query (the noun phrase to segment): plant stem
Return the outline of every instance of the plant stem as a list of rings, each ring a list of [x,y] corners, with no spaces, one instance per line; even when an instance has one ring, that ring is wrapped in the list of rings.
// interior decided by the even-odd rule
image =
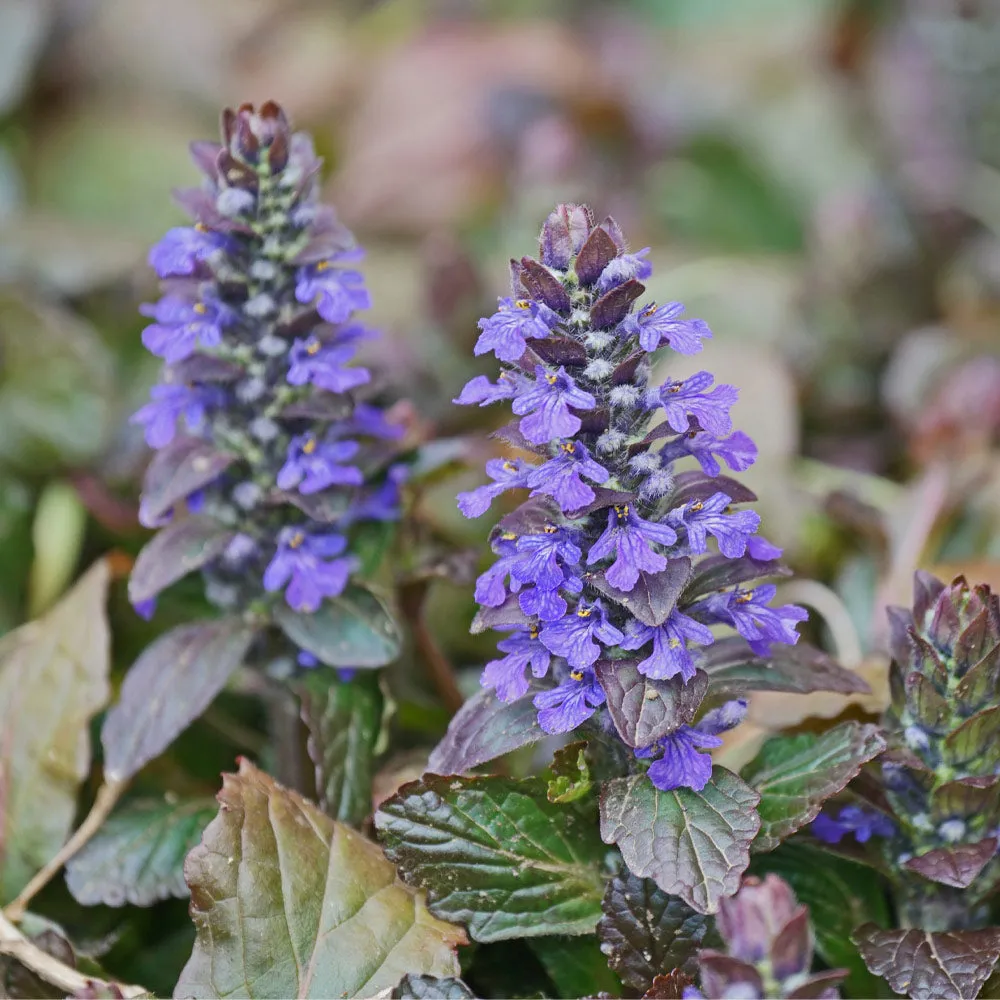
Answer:
[[[91,810],[78,828],[58,852],[29,882],[21,892],[3,911],[8,919],[16,922],[21,918],[31,900],[91,838],[103,824],[127,786],[127,781],[106,781],[99,789]]]
[[[0,955],[6,955],[16,960],[50,984],[74,996],[92,986],[96,981],[65,964],[40,948],[29,940],[0,913]],[[144,987],[133,985],[119,985],[120,994],[128,998],[145,996],[149,993]]]
[[[426,665],[429,676],[444,704],[453,714],[464,704],[465,699],[457,684],[452,666],[428,628],[423,616],[423,607],[428,587],[427,581],[422,580],[400,586],[399,591],[399,603],[404,616],[409,623],[417,652]]]

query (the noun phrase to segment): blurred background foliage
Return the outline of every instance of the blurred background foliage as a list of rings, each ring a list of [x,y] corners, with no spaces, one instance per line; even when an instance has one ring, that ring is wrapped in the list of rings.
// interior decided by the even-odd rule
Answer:
[[[442,477],[419,498],[425,536],[484,553],[488,523],[463,521],[452,497],[477,482],[499,413],[451,407],[449,400],[481,366],[471,357],[477,321],[506,289],[506,257],[528,251],[555,200],[580,200],[615,218],[655,263],[652,296],[683,301],[716,332],[703,357],[681,361],[741,387],[735,420],[757,440],[762,457],[746,479],[761,496],[764,528],[800,574],[784,595],[814,608],[813,636],[873,680],[876,694],[852,707],[832,696],[763,696],[725,754],[745,758],[768,728],[880,707],[882,606],[906,601],[915,565],[1000,584],[1000,4],[986,0],[338,0],[0,0],[0,634],[42,611],[101,553],[115,550],[122,573],[147,535],[136,523],[138,479],[149,456],[139,429],[126,423],[154,378],[155,366],[140,349],[138,303],[157,294],[145,248],[182,217],[168,192],[195,179],[186,143],[214,136],[220,106],[275,98],[315,137],[328,167],[327,193],[368,251],[365,268],[376,305],[370,318],[385,334],[365,361],[381,370],[402,410],[429,435],[466,438],[467,469]],[[45,905],[121,977],[168,992],[194,934],[179,900],[147,910],[79,909],[58,885],[48,888]],[[255,692],[231,690],[139,779],[141,793],[213,794],[239,752],[281,773]],[[419,771],[448,717],[428,680],[426,644],[416,644],[391,671],[395,738],[378,781],[385,794]],[[485,637],[468,636],[473,594],[444,575],[430,588],[427,631],[470,691],[490,650]],[[167,596],[149,625],[131,613],[119,580],[111,608],[118,680],[144,645],[171,625],[208,611],[193,578]]]

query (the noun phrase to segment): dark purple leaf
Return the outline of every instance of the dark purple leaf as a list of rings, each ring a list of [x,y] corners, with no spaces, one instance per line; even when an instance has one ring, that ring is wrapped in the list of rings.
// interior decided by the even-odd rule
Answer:
[[[662,737],[693,720],[701,704],[708,687],[708,677],[700,670],[686,685],[680,676],[665,680],[652,680],[639,673],[635,659],[599,660],[595,665],[598,678],[607,695],[607,704],[613,721],[620,735],[628,746],[640,748],[650,746]]]
[[[985,656],[961,679],[955,691],[956,695],[961,702],[972,705],[979,705],[988,699],[1000,684],[1000,646],[998,646]]]
[[[538,358],[541,362],[555,366],[581,367],[588,363],[587,353],[582,344],[568,338],[551,336],[547,338],[532,340],[529,348]]]
[[[503,532],[509,532],[518,535],[535,534],[540,532],[548,525],[559,521],[559,508],[552,499],[546,496],[539,496],[528,499],[500,520],[496,530]]]
[[[747,557],[731,559],[721,555],[707,557],[697,564],[689,583],[685,589],[685,602],[693,602],[696,598],[755,580],[770,577],[787,577],[792,575],[791,571],[776,560],[766,561],[758,561]]]
[[[515,448],[523,450],[538,453],[537,447],[528,442],[520,430],[518,419],[492,432],[490,436],[495,439],[501,440]]]
[[[143,652],[128,672],[122,685],[119,700],[106,715],[101,734],[105,760],[105,776],[112,780],[126,780],[164,751],[183,730],[202,714],[242,662],[257,630],[238,619],[223,619],[180,626],[161,636]]]
[[[805,980],[787,995],[788,1000],[827,1000],[838,995],[838,989],[842,981],[849,974],[847,969],[835,969],[829,971],[818,973]]]
[[[520,282],[530,298],[542,302],[552,310],[562,313],[569,312],[571,307],[569,295],[561,283],[546,267],[529,257],[521,258]]]
[[[980,711],[966,720],[945,738],[943,748],[943,756],[946,762],[954,766],[964,764],[985,753],[997,754],[1000,748],[1000,705]]]
[[[640,877],[651,877],[664,892],[679,896],[700,913],[714,913],[721,898],[734,893],[749,862],[749,847],[761,824],[755,808],[760,795],[735,774],[716,765],[711,780],[700,793],[684,787],[667,793],[657,790],[645,774],[611,780],[603,786],[601,801],[601,835],[605,842],[617,844],[630,871]]]
[[[612,385],[619,385],[628,383],[633,381],[640,363],[648,357],[645,353],[640,351],[632,355],[618,365],[611,374],[610,380]]]
[[[663,624],[673,610],[681,593],[685,588],[691,572],[691,562],[686,556],[669,560],[665,570],[654,574],[641,571],[637,583],[631,592],[621,591],[608,583],[603,572],[596,573],[591,580],[595,588],[624,607],[637,619],[644,624],[653,627]]]
[[[281,418],[286,419],[295,419],[300,418],[322,420],[337,420],[346,418],[351,412],[351,406],[347,397],[341,394],[318,390],[312,392],[303,398],[288,405],[281,411]]]
[[[809,732],[771,737],[752,762],[743,769],[742,776],[761,796],[758,809],[762,825],[753,846],[757,851],[769,851],[818,816],[824,801],[843,790],[864,765],[885,749],[885,742],[876,726],[851,721],[837,726],[818,735]]]
[[[592,488],[596,498],[585,506],[567,513],[570,518],[580,518],[596,511],[608,508],[617,504],[627,504],[634,503],[635,493],[607,489],[599,486]]]
[[[218,478],[236,460],[234,455],[216,451],[209,443],[196,438],[177,438],[154,455],[145,475],[139,513],[139,521],[146,526],[152,526],[192,493]]]
[[[596,227],[592,231],[580,250],[576,258],[574,269],[581,285],[588,286],[596,282],[607,265],[618,256],[618,249],[614,241],[604,229]]]
[[[234,536],[233,532],[211,518],[189,517],[172,522],[161,529],[139,553],[129,579],[129,599],[134,604],[154,598],[163,590],[189,573],[200,568],[220,556]]]
[[[697,953],[700,948],[714,945],[718,940],[711,918],[696,912],[680,899],[663,893],[652,880],[640,878],[623,870],[608,882],[602,905],[603,914],[597,925],[597,934],[609,964],[625,984],[637,990],[647,990],[663,969],[679,969],[690,976],[698,972]]]
[[[1000,928],[931,933],[916,929],[884,930],[871,923],[865,923],[851,936],[871,972],[884,978],[895,992],[921,1000],[960,1000],[975,997],[991,974],[1000,955]]]
[[[914,671],[905,676],[905,693],[907,705],[918,723],[926,728],[937,731],[950,719],[951,709],[947,701],[924,675]]]
[[[779,691],[804,694],[820,691],[831,691],[839,693],[869,693],[870,689],[862,678],[842,667],[826,654],[800,641],[796,646],[775,645],[768,657],[758,657],[742,638],[733,637],[719,640],[703,651],[701,666],[709,675],[713,693],[734,695],[756,690]]]
[[[526,625],[530,620],[521,609],[517,595],[509,595],[502,606],[496,607],[481,607],[477,612],[470,626],[470,632],[475,635],[490,629],[505,625]]]
[[[643,995],[642,1000],[682,1000],[685,994],[684,990],[694,982],[693,978],[677,969],[673,969],[669,973],[657,975],[653,980],[649,988]]]
[[[614,326],[627,315],[633,302],[645,292],[645,286],[636,280],[632,279],[618,286],[599,298],[591,307],[590,316],[592,325],[597,329],[605,329]]]
[[[799,975],[808,971],[812,961],[813,945],[810,927],[810,916],[806,907],[802,906],[781,929],[770,946],[770,959],[772,972],[779,981],[783,981],[794,975]]]
[[[930,800],[930,819],[935,826],[941,822],[950,818],[966,819],[981,814],[988,828],[996,825],[995,818],[1000,810],[1000,776],[988,776],[961,778],[940,785],[933,789]]]
[[[909,859],[903,867],[920,875],[929,880],[962,889],[968,888],[975,880],[989,861],[995,856],[997,845],[996,837],[989,837],[974,844],[959,844],[935,849]]]
[[[274,491],[268,498],[268,502],[276,505],[288,502],[312,519],[328,525],[339,520],[355,501],[356,492],[348,488],[339,488],[335,490],[326,490],[313,494],[306,495],[293,491]]]
[[[706,500],[719,491],[729,496],[732,503],[749,503],[757,500],[757,496],[740,482],[725,475],[710,477],[699,471],[685,471],[676,476],[674,490],[671,496],[671,507],[676,507],[695,500]]]
[[[168,367],[175,383],[206,382],[228,383],[236,380],[244,374],[244,369],[239,365],[211,355],[196,353],[181,361]]]
[[[445,736],[432,752],[428,761],[428,770],[438,773],[463,773],[519,748],[540,741],[546,737],[537,722],[537,712],[532,703],[534,691],[511,703],[501,702],[492,690],[482,689],[464,704],[452,719]]]
[[[754,966],[729,955],[716,951],[705,951],[700,956],[701,983],[706,996],[714,998],[733,995],[760,996],[766,995],[760,975]]]

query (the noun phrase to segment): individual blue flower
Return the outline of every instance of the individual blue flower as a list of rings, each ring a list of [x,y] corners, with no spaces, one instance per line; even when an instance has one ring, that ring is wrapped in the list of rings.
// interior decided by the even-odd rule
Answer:
[[[406,428],[400,424],[388,420],[384,412],[380,407],[366,403],[356,403],[350,417],[341,423],[342,428],[347,434],[355,433],[384,440],[397,440],[405,436]]]
[[[635,757],[646,759],[661,754],[649,767],[648,776],[655,787],[663,792],[685,787],[701,792],[712,776],[712,760],[710,755],[700,751],[715,749],[723,744],[719,734],[735,727],[745,717],[747,702],[742,699],[727,702],[721,707],[710,712],[694,726],[684,726],[663,737],[652,746],[635,750]]]
[[[615,561],[605,572],[605,579],[615,588],[628,592],[635,586],[641,571],[656,573],[666,568],[667,560],[663,555],[654,551],[651,546],[655,544],[670,546],[677,540],[677,534],[671,526],[643,519],[636,514],[631,504],[616,505],[608,511],[607,528],[591,547],[587,557],[587,564],[592,565],[614,553]]]
[[[452,401],[457,404],[464,405],[477,404],[481,406],[485,406],[495,402],[513,398],[518,387],[513,374],[505,372],[500,374],[496,383],[492,383],[485,375],[476,376],[465,385],[460,395]]]
[[[717,456],[722,458],[733,471],[743,472],[756,462],[758,452],[755,444],[749,436],[740,430],[721,440],[708,432],[690,431],[681,437],[666,444],[660,453],[664,461],[672,461],[691,454],[698,461],[706,475],[714,477],[719,475],[721,471]]]
[[[278,548],[263,575],[264,590],[274,592],[285,588],[285,598],[290,607],[299,612],[312,613],[318,609],[324,597],[332,598],[342,593],[357,562],[353,557],[335,558],[346,550],[346,539],[340,534],[309,534],[299,528],[283,528],[279,535]]]
[[[537,587],[531,587],[519,593],[519,605],[523,613],[528,616],[535,616],[543,623],[561,620],[568,610],[568,603],[558,589],[548,590]],[[578,577],[571,577],[567,582],[568,588],[575,593],[579,593],[582,586]]]
[[[591,410],[597,405],[593,395],[579,388],[562,366],[554,373],[540,365],[535,365],[535,383],[525,391],[518,394],[512,405],[513,413],[522,417],[519,426],[524,437],[533,444],[541,444],[554,440],[571,437],[580,429],[582,422],[570,409]]]
[[[703,339],[711,338],[712,334],[707,324],[699,319],[678,319],[685,308],[681,302],[671,302],[658,307],[652,303],[638,312],[629,314],[619,325],[619,332],[625,336],[638,336],[641,347],[648,352],[656,351],[663,343],[667,343],[674,351],[687,355],[701,352]]]
[[[524,672],[530,666],[534,678],[544,677],[549,669],[551,654],[539,640],[539,629],[535,624],[527,627],[515,626],[505,626],[504,630],[513,629],[512,635],[500,641],[497,647],[505,656],[488,662],[482,673],[481,682],[484,687],[495,689],[497,696],[504,702],[514,702],[528,691],[529,683]]]
[[[652,679],[665,680],[680,675],[685,683],[696,674],[696,663],[687,642],[691,641],[703,645],[710,645],[714,640],[711,630],[706,626],[683,614],[675,608],[665,622],[658,626],[649,626],[635,619],[631,620],[627,626],[624,640],[620,644],[622,649],[632,651],[641,649],[652,641],[652,651],[649,656],[637,664],[638,672]]]
[[[218,347],[222,340],[222,330],[234,322],[235,312],[217,301],[210,300],[194,302],[178,294],[167,294],[156,304],[144,304],[139,308],[142,314],[156,321],[142,331],[142,341],[147,350],[171,364],[178,363],[193,354],[199,347],[210,349]]]
[[[589,667],[599,658],[601,651],[598,641],[609,646],[619,645],[624,639],[623,633],[609,622],[601,600],[597,599],[591,604],[582,602],[561,620],[544,625],[540,637],[542,642],[552,653],[565,658],[570,666],[576,668]]]
[[[768,606],[776,593],[776,585],[765,584],[749,590],[736,589],[730,592],[714,594],[697,604],[694,608],[705,611],[713,620],[730,624],[745,638],[759,655],[767,655],[772,642],[795,644],[799,638],[794,623],[806,620],[808,616],[805,610],[795,605],[786,605],[776,608]]]
[[[404,463],[395,463],[387,470],[385,480],[376,489],[364,492],[354,501],[346,514],[338,522],[345,527],[360,521],[390,521],[397,520],[401,513],[402,489],[410,474],[410,467]]]
[[[486,472],[494,482],[490,484],[485,484],[473,490],[460,493],[457,498],[459,508],[466,518],[480,517],[489,507],[495,498],[510,489],[526,487],[531,473],[535,467],[521,459],[511,461],[502,459],[491,459],[486,464]]]
[[[276,477],[276,485],[283,490],[298,489],[299,493],[306,495],[317,493],[332,485],[361,485],[365,479],[357,467],[342,464],[357,455],[359,444],[353,441],[321,441],[311,432],[294,437],[290,441],[285,462]]]
[[[667,380],[653,395],[656,403],[663,407],[668,425],[681,434],[689,430],[689,416],[694,416],[701,429],[719,437],[727,436],[733,428],[729,411],[738,399],[738,391],[733,385],[721,384],[708,392],[714,381],[713,375],[705,371],[700,371],[682,380]]]
[[[187,276],[194,274],[198,264],[228,244],[225,237],[199,224],[193,227],[178,227],[170,229],[159,242],[153,245],[148,254],[148,262],[160,278]]]
[[[614,288],[630,280],[644,281],[652,275],[652,264],[645,259],[651,248],[646,247],[634,254],[623,254],[609,262],[601,273],[597,283],[597,292],[602,295]]]
[[[895,833],[895,826],[889,818],[877,810],[848,805],[840,809],[837,817],[821,812],[809,827],[810,832],[819,839],[830,844],[839,843],[846,835],[852,835],[859,843],[865,843],[873,836],[889,837]]]
[[[516,539],[513,546],[518,557],[511,563],[511,575],[522,584],[533,584],[544,590],[554,590],[562,585],[567,575],[564,567],[577,565],[582,557],[582,552],[576,543],[577,531],[549,524],[542,532],[523,535]]]
[[[747,555],[756,561],[771,561],[780,558],[783,553],[783,549],[775,545],[762,536],[755,535],[748,539],[747,548]]]
[[[150,447],[158,449],[170,444],[175,437],[177,422],[182,416],[189,431],[197,433],[204,421],[209,395],[203,390],[183,384],[168,383],[154,386],[150,389],[151,401],[143,406],[130,418],[130,422],[143,425],[145,439]]]
[[[342,393],[370,381],[370,373],[363,367],[346,367],[354,356],[354,349],[338,337],[326,344],[314,335],[304,339],[296,339],[289,354],[290,364],[286,379],[291,385],[302,385],[309,383],[331,392]]]
[[[478,604],[487,607],[500,607],[507,598],[507,590],[504,583],[510,572],[511,566],[518,557],[515,543],[517,536],[513,533],[503,533],[495,539],[492,546],[493,550],[499,557],[491,566],[478,577],[475,592],[475,599]],[[512,589],[516,591],[517,587],[516,582]]]
[[[566,681],[553,689],[540,692],[533,698],[533,703],[538,712],[538,721],[541,728],[549,734],[558,734],[572,731],[593,715],[597,708],[605,702],[606,698],[593,670],[588,667],[571,670]]]
[[[728,558],[734,559],[744,556],[749,539],[760,525],[760,516],[752,510],[729,511],[731,500],[727,494],[718,492],[704,500],[695,500],[671,511],[668,516],[669,522],[676,527],[686,529],[688,554],[701,554],[707,550],[707,535],[711,534],[717,540],[720,552]]]
[[[559,322],[559,315],[544,304],[525,299],[515,301],[509,297],[500,299],[498,310],[493,316],[480,320],[478,325],[482,331],[473,351],[477,356],[493,351],[498,359],[513,363],[519,360],[527,348],[527,339],[544,339]]]
[[[599,484],[608,480],[609,474],[605,468],[591,458],[588,449],[581,443],[571,441],[561,444],[558,456],[533,469],[527,478],[527,485],[532,488],[531,496],[546,495],[553,497],[564,512],[577,510],[592,502],[596,495],[591,487],[582,482],[581,476],[585,476],[592,481]]]
[[[348,320],[354,311],[371,308],[371,298],[364,284],[363,275],[358,271],[342,268],[337,264],[358,260],[363,255],[359,249],[336,254],[333,258],[304,266],[298,270],[296,277],[295,297],[300,303],[307,304],[315,303],[319,315],[329,323],[340,324]]]

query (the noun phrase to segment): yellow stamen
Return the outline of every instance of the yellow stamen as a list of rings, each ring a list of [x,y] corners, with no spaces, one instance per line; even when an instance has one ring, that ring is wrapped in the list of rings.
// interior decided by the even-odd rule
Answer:
[[[321,344],[318,340],[314,339],[308,342],[306,348],[306,353],[314,357],[321,349]]]
[[[315,270],[318,272],[322,272],[328,269],[332,266],[330,261],[321,261],[315,265]]]
[[[679,648],[682,644],[680,640],[675,637],[668,640],[668,644],[669,648],[674,649]]]
[[[545,378],[548,384],[553,385],[557,382],[558,376],[553,374],[546,374]]]
[[[199,222],[195,224],[194,228],[197,232],[204,233],[209,232],[208,227],[203,223]]]
[[[569,675],[572,680],[576,682],[581,682],[584,678],[584,673],[579,670],[572,670]]]
[[[700,512],[704,507],[704,503],[701,501],[695,501],[689,508],[691,512]]]
[[[565,443],[561,445],[562,450],[568,454],[574,454],[576,449],[575,443],[571,441]]]
[[[544,533],[551,535],[557,533],[558,527],[551,524],[546,524],[543,529]]]
[[[302,447],[303,453],[308,455],[313,453],[317,446],[316,438],[308,438]]]
[[[592,608],[579,608],[576,613],[578,617],[583,618],[587,618],[591,616],[592,612]]]
[[[754,594],[754,590],[750,590],[736,597],[736,604],[747,604],[752,601]]]
[[[200,302],[193,305],[193,309],[196,314],[201,315],[205,315],[208,311],[206,306]]]
[[[290,548],[295,549],[299,548],[305,542],[305,535],[301,532],[295,532],[289,540],[288,544]]]
[[[517,471],[516,467],[513,462],[508,461],[503,462],[503,469],[508,472],[513,472]]]
[[[531,304],[530,300],[524,299],[520,299],[515,302],[516,307],[520,309],[529,309]]]
[[[529,638],[532,640],[536,640],[539,635],[539,626],[536,624],[531,624],[529,627]]]
[[[512,532],[503,532],[500,536],[502,540],[511,541],[516,539],[517,537],[516,533]]]

